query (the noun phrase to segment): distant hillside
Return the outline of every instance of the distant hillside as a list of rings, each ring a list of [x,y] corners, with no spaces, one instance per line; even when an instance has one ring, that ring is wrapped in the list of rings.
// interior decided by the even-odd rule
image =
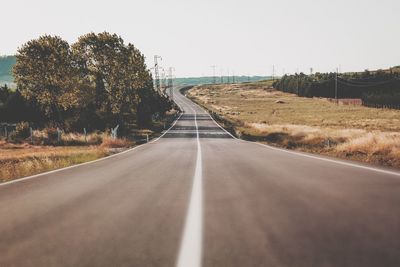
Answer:
[[[13,82],[12,69],[15,63],[16,63],[16,59],[15,56],[0,56],[0,84],[4,84],[5,83],[9,84]]]
[[[175,78],[174,81],[174,85],[193,85],[206,84],[210,84],[214,83],[214,77],[191,77],[189,78]],[[271,79],[271,77],[265,76],[235,76],[234,79],[235,83],[251,82],[263,80]],[[233,78],[232,76],[228,77],[223,75],[222,80],[223,83],[228,83],[228,80],[231,84],[233,82]],[[216,83],[221,83],[221,77],[219,76],[220,77],[216,77]]]

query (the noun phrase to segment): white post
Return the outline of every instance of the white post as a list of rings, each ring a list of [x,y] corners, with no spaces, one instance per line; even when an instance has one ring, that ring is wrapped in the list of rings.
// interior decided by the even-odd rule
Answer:
[[[87,132],[85,127],[84,129],[84,135],[85,141],[87,144]]]
[[[57,126],[57,138],[58,142],[60,142],[61,136],[61,132],[59,128]]]
[[[33,130],[31,126],[30,128],[30,135],[31,143],[33,143]]]
[[[149,136],[150,135],[146,134],[146,138],[147,144],[149,141]]]
[[[117,137],[117,131],[119,127],[119,125],[118,125],[114,128],[115,129],[111,128],[112,138],[115,140]]]

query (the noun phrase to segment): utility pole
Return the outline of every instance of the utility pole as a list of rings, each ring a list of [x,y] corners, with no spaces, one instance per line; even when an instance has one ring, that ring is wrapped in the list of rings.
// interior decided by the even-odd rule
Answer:
[[[169,67],[168,72],[168,86],[170,94],[170,97],[173,102],[173,70],[175,70],[173,67]]]
[[[296,70],[297,82],[297,96],[299,96],[299,76],[298,69]]]
[[[166,78],[165,69],[162,67],[160,67],[161,71],[162,71],[161,74],[161,90],[164,94],[165,93],[166,83]]]
[[[335,96],[336,104],[338,104],[338,68],[336,68],[335,83]]]
[[[275,75],[275,67],[273,64],[272,69],[272,83],[274,83]]]
[[[213,83],[216,84],[216,73],[215,75],[216,71],[216,65],[212,65],[211,67],[213,70]]]
[[[161,92],[160,88],[160,84],[159,69],[158,59],[162,60],[162,57],[157,55],[155,55],[154,58],[154,64],[155,80],[155,90],[159,92],[159,93]]]

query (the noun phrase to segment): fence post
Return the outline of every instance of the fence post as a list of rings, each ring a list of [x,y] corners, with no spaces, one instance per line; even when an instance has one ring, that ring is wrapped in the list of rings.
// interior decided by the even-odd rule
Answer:
[[[61,136],[61,132],[59,128],[57,126],[57,138],[58,144],[60,142]]]
[[[33,130],[31,126],[30,128],[30,136],[31,142],[33,145]]]
[[[87,144],[87,132],[85,127],[84,129],[84,135],[85,141]]]

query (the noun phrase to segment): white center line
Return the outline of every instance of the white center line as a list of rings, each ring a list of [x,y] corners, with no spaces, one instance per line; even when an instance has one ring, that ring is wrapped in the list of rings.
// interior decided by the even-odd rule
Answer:
[[[183,237],[178,258],[177,267],[200,267],[202,259],[202,233],[203,221],[202,216],[203,214],[202,207],[202,156],[197,120],[197,115],[194,109],[191,107],[194,113],[197,138],[197,157],[190,201],[184,229]]]

